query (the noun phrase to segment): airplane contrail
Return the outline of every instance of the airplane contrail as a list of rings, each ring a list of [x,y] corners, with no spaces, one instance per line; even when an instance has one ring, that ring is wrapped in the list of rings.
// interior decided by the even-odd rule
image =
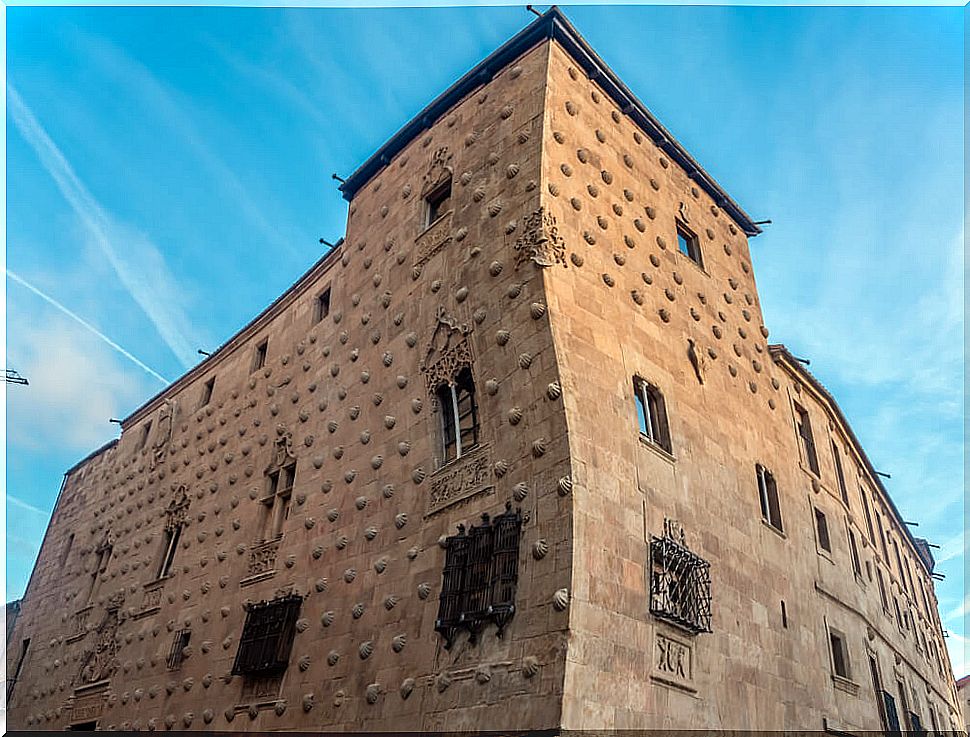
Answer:
[[[164,384],[169,385],[170,381],[158,373],[75,313],[10,270],[6,269],[7,277],[24,287],[74,320],[105,342],[113,349],[131,361]]]

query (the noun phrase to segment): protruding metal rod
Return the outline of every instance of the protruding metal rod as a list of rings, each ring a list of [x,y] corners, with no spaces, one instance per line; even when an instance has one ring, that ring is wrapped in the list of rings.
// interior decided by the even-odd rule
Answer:
[[[876,475],[889,479],[891,479],[892,478],[890,474],[878,471],[874,471]]]
[[[198,349],[198,354],[208,357],[211,356],[211,353],[206,351],[202,349]]]
[[[799,362],[805,365],[810,365],[810,360],[793,356],[794,359]]]
[[[121,420],[114,418],[109,418],[109,423],[119,424],[117,425],[121,426],[122,423]]]
[[[907,526],[917,527],[919,526],[919,522],[905,521],[904,520],[904,524],[909,525]]]
[[[538,17],[542,17],[542,14],[538,11],[530,4],[526,5],[526,10],[534,14]]]
[[[9,384],[13,384],[28,385],[29,383],[27,379],[23,377],[14,369],[5,369],[5,382]]]
[[[335,173],[332,173],[332,179],[337,181],[341,183],[341,184],[345,184],[346,180]]]
[[[759,225],[772,224],[772,220],[768,219],[766,220],[758,221],[754,221],[753,225]]]
[[[322,244],[327,246],[331,249],[335,247],[335,244],[328,241],[323,238],[320,238],[319,241]]]

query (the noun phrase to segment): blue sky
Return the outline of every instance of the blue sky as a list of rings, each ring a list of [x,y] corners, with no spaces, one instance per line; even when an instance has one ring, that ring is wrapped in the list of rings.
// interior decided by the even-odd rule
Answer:
[[[320,237],[333,241],[343,233],[346,208],[329,174],[348,174],[428,101],[533,18],[520,7],[378,9],[7,8],[7,362],[32,382],[7,388],[7,599],[22,595],[65,469],[117,433],[107,418],[124,416],[199,359],[195,350],[219,345],[280,293],[321,254]],[[775,221],[752,244],[756,275],[771,336],[812,361],[811,370],[834,392],[877,468],[893,474],[888,486],[905,518],[921,523],[916,532],[941,545],[938,567],[948,578],[937,588],[957,676],[968,672],[964,579],[963,20],[961,8],[576,7],[565,10],[590,43],[690,151],[754,218]]]

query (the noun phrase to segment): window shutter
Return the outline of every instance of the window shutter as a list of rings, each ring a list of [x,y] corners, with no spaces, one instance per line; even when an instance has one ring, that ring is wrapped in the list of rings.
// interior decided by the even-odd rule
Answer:
[[[250,605],[232,671],[233,675],[258,675],[282,672],[286,669],[295,634],[295,626],[302,603],[302,597],[296,594],[265,602]]]
[[[514,602],[517,585],[519,545],[522,518],[520,510],[513,513],[510,509],[493,520],[493,529],[494,543],[490,614],[496,622],[500,633],[508,620],[514,614],[515,608]]]

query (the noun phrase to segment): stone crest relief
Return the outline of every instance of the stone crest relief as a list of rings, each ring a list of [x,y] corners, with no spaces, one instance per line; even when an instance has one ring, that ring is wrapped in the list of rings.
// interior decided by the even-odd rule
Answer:
[[[118,640],[118,630],[121,622],[119,614],[119,609],[123,600],[123,591],[109,599],[105,615],[97,630],[97,639],[93,646],[84,652],[81,658],[81,666],[78,673],[78,681],[83,684],[90,684],[111,678],[119,666],[118,653],[120,648]]]
[[[431,515],[458,502],[482,493],[494,493],[494,486],[490,484],[491,476],[491,449],[487,446],[479,446],[445,468],[431,478],[429,506],[427,515]]]
[[[452,154],[446,146],[435,150],[424,175],[421,193],[422,198],[426,196],[439,185],[442,184],[453,176],[452,158]]]
[[[265,473],[270,473],[280,469],[296,461],[292,446],[292,434],[282,423],[277,425],[276,431],[277,435],[274,441],[273,454],[271,462],[267,468]]]
[[[172,399],[168,398],[163,401],[157,422],[156,438],[152,446],[151,458],[149,462],[150,470],[154,470],[164,459],[171,441],[177,408],[177,403]]]
[[[513,246],[516,253],[515,268],[530,260],[538,266],[547,267],[557,264],[567,267],[565,244],[558,232],[555,216],[542,207],[523,217],[521,233]]]
[[[655,634],[652,679],[689,690],[694,692],[693,653],[691,645],[669,636],[657,630]]]

